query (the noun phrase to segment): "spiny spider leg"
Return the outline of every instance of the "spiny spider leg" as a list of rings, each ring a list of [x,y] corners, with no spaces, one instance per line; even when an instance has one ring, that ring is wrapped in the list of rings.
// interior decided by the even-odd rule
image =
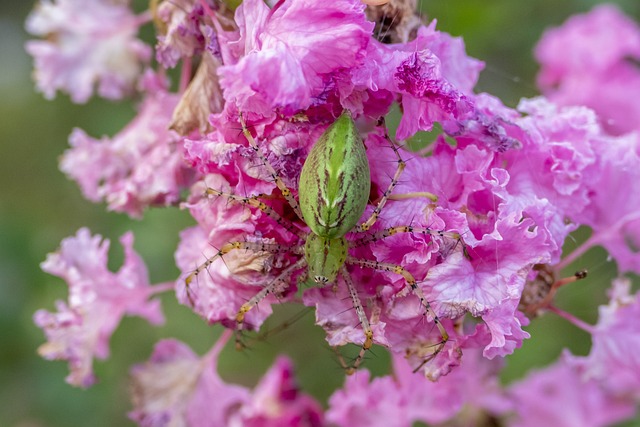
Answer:
[[[291,221],[286,220],[271,207],[260,200],[261,197],[266,197],[265,195],[261,194],[245,197],[235,195],[211,188],[207,188],[205,191],[205,195],[221,196],[242,204],[246,206],[250,206],[258,209],[276,221],[280,225],[287,230],[302,239],[306,239],[307,233],[299,229],[290,222]]]
[[[397,148],[389,136],[387,127],[384,124],[384,119],[380,118],[380,123],[384,128],[385,134],[385,138],[390,144],[397,158],[397,168],[389,185],[383,194],[374,210],[368,219],[363,223],[354,228],[354,232],[362,232],[367,231],[374,225],[378,218],[389,197],[399,182],[399,179],[406,166],[406,162],[401,157]]]
[[[236,345],[238,349],[242,348],[239,332],[242,331],[246,314],[270,294],[275,294],[276,289],[282,284],[284,284],[284,290],[290,286],[290,277],[295,271],[306,266],[306,260],[302,257],[300,260],[284,269],[277,277],[264,287],[248,301],[241,306],[236,315]],[[303,247],[292,248],[295,252],[302,251]]]
[[[300,220],[304,221],[300,208],[300,205],[291,192],[291,190],[287,187],[273,167],[268,161],[266,157],[262,152],[247,127],[242,114],[240,114],[239,119],[242,129],[244,135],[251,147],[262,163],[262,164],[268,171],[272,180],[274,181],[281,192]]]
[[[440,353],[449,339],[449,335],[435,312],[421,290],[412,274],[407,271],[404,267],[388,263],[384,263],[376,261],[364,260],[348,256],[346,260],[346,264],[356,265],[361,267],[365,267],[383,271],[389,271],[397,274],[403,276],[406,284],[410,289],[418,298],[425,311],[424,315],[431,316],[439,331],[441,336],[441,341],[437,344],[433,353],[421,363],[419,368],[434,358]]]
[[[233,250],[244,249],[256,252],[283,253],[291,252],[291,248],[280,244],[272,244],[260,242],[234,241],[224,244],[214,255],[208,258],[186,277],[185,281],[187,297],[191,306],[195,308],[195,302],[192,297],[189,288],[192,281],[201,273],[205,270],[217,259],[222,257]]]
[[[290,317],[286,320],[280,323],[276,326],[265,330],[260,332],[256,337],[251,340],[253,342],[260,342],[265,341],[269,338],[287,329],[297,322],[310,313],[314,309],[311,307],[307,307],[304,309],[300,309],[297,313]]]
[[[365,338],[359,353],[353,363],[349,367],[341,356],[340,360],[341,364],[347,374],[350,375],[356,371],[364,358],[367,351],[371,348],[373,341],[373,333],[371,327],[352,279],[346,267],[343,265],[340,271],[348,288],[351,299],[358,318],[363,330]]]
[[[399,233],[413,233],[445,238],[445,237],[462,243],[463,247],[465,242],[462,242],[461,235],[456,232],[447,232],[438,230],[434,230],[428,227],[417,226],[413,226],[399,226],[391,227],[372,233],[366,235],[350,242],[349,247],[360,247],[368,244],[379,241]]]

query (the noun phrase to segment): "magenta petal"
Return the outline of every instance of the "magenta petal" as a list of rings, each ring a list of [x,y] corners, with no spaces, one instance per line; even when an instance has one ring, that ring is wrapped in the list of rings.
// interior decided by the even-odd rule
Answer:
[[[266,15],[263,1],[245,1],[238,9],[236,18],[243,17],[239,23],[241,36],[240,43],[244,43],[246,56],[240,57],[237,63],[219,67],[220,81],[227,100],[235,101],[242,112],[257,112],[265,116],[269,115],[275,106],[293,112],[306,108],[328,88],[324,80],[332,74],[355,66],[364,56],[364,51],[369,41],[372,24],[366,21],[363,11],[364,5],[357,2],[342,0],[327,2],[312,0],[280,3]],[[247,17],[256,18],[247,21]]]

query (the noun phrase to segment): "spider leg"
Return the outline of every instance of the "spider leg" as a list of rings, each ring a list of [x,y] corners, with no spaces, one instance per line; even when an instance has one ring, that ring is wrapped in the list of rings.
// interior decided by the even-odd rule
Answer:
[[[418,285],[414,277],[404,267],[397,265],[368,260],[364,260],[348,256],[346,260],[346,264],[356,265],[382,271],[389,271],[402,276],[405,280],[405,284],[418,298],[424,310],[423,316],[430,316],[437,327],[441,336],[440,342],[436,344],[435,349],[432,354],[422,361],[418,369],[436,357],[443,349],[449,339],[449,335],[437,315],[424,295],[421,289]]]
[[[357,239],[349,242],[350,247],[361,247],[387,238],[400,233],[412,233],[426,235],[433,237],[443,238],[447,238],[461,244],[465,257],[469,258],[466,245],[465,244],[460,233],[454,232],[449,232],[431,229],[430,227],[408,225],[406,226],[400,226],[390,227],[373,233],[369,233]]]
[[[266,297],[271,294],[275,294],[277,289],[281,288],[284,283],[284,290],[290,285],[290,277],[295,271],[306,266],[306,261],[303,257],[300,260],[284,269],[277,277],[263,288],[248,301],[243,304],[239,309],[236,315],[235,321],[236,319],[237,330],[241,330],[244,323],[244,319],[247,313]],[[287,248],[287,252],[291,250],[291,248]]]
[[[347,365],[340,356],[340,361],[342,366],[348,375],[353,374],[359,367],[367,351],[371,348],[373,341],[373,333],[371,327],[352,279],[346,267],[344,265],[340,271],[347,285],[353,305],[364,333],[365,339],[357,356],[351,365]]]
[[[364,222],[356,227],[354,231],[359,232],[367,231],[374,225],[391,194],[399,182],[399,179],[406,166],[406,162],[402,158],[396,146],[391,139],[383,119],[379,120],[383,126],[384,124],[385,135],[385,139],[387,139],[397,158],[397,167],[393,177],[389,185],[382,195],[370,217]]]
[[[262,194],[244,197],[224,192],[208,187],[205,191],[205,195],[210,196],[220,196],[232,200],[245,206],[249,206],[258,209],[276,221],[280,225],[291,233],[296,235],[302,239],[306,239],[307,234],[295,226],[288,220],[284,218],[271,207],[260,200],[262,198],[268,197],[266,195]]]
[[[300,219],[304,221],[303,218],[298,201],[295,198],[292,193],[269,162],[258,146],[254,138],[247,127],[242,114],[240,114],[239,120],[242,127],[242,131],[249,144],[262,163],[262,164],[267,170],[271,178],[275,183],[287,201],[298,217]]]
[[[306,265],[306,260],[302,258],[295,263],[289,266],[277,277],[263,288],[248,301],[243,304],[239,309],[235,317],[236,323],[236,349],[241,350],[245,347],[242,341],[242,336],[241,334],[245,325],[244,320],[247,313],[256,306],[270,294],[275,294],[278,289],[287,289],[290,284],[290,278],[293,273]]]
[[[190,290],[190,286],[194,279],[205,270],[217,259],[222,257],[232,251],[242,249],[250,250],[256,252],[283,253],[288,253],[293,251],[290,247],[278,244],[273,244],[258,242],[235,241],[224,244],[213,256],[208,258],[188,275],[185,280],[185,287],[188,299],[191,307],[195,307],[196,303]]]

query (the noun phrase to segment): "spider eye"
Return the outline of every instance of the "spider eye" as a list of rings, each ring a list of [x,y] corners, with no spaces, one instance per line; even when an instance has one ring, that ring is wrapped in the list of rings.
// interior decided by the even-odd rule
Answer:
[[[319,284],[325,284],[328,282],[328,278],[325,276],[314,276],[314,281]]]

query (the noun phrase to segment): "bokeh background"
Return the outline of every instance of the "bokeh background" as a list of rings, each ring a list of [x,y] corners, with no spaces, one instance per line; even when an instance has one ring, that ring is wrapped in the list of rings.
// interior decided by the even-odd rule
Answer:
[[[186,308],[178,305],[171,293],[161,297],[168,323],[158,329],[137,318],[125,319],[111,340],[112,357],[94,364],[100,382],[89,390],[74,389],[63,381],[68,372],[67,363],[43,361],[35,351],[44,341],[43,333],[33,325],[32,314],[39,308],[53,309],[55,299],[66,299],[66,285],[59,279],[43,273],[39,268],[47,253],[55,250],[63,239],[85,226],[111,240],[110,267],[117,270],[122,260],[122,250],[116,239],[128,230],[135,231],[135,247],[148,264],[152,283],[173,280],[179,274],[172,259],[180,230],[193,224],[187,213],[174,209],[150,209],[142,221],[134,221],[123,215],[106,212],[105,207],[84,201],[77,186],[57,170],[57,159],[67,147],[67,139],[73,127],[82,127],[90,136],[114,135],[134,116],[134,106],[128,102],[113,103],[95,99],[84,105],[73,105],[64,94],[49,102],[34,91],[31,75],[32,62],[23,50],[27,38],[23,23],[33,5],[31,0],[3,0],[0,4],[0,426],[32,427],[39,426],[119,426],[134,425],[125,416],[130,409],[127,372],[132,364],[146,361],[156,341],[164,337],[177,337],[201,354],[208,350],[221,330],[207,326]],[[477,89],[499,96],[507,105],[515,106],[520,98],[537,95],[534,78],[537,68],[531,50],[546,27],[559,25],[570,15],[590,10],[598,1],[581,0],[489,0],[428,0],[421,5],[422,14],[438,20],[438,29],[464,37],[468,53],[487,62]],[[293,316],[303,317],[284,331],[252,345],[249,350],[238,354],[230,344],[220,360],[220,373],[226,380],[253,386],[280,351],[292,356],[302,388],[324,402],[342,384],[343,374],[331,350],[326,347],[323,332],[313,325],[313,313],[285,305],[277,309],[269,324],[275,328]],[[566,347],[576,354],[586,354],[590,344],[588,336],[562,319],[550,314],[534,321],[528,330],[534,336],[508,360],[503,379],[507,383],[523,377],[528,370],[547,365]],[[592,250],[567,269],[567,275],[584,268],[590,271],[589,278],[560,292],[557,305],[590,323],[597,321],[597,305],[606,301],[605,291],[616,272],[603,250]],[[375,348],[365,366],[379,376],[389,370],[389,359],[384,350]],[[633,18],[640,20],[640,3],[636,0],[614,1]],[[587,237],[583,231],[566,245],[569,251]],[[138,9],[146,7],[143,1],[133,2]],[[142,35],[150,40],[151,30]],[[640,425],[638,420],[624,425]]]

